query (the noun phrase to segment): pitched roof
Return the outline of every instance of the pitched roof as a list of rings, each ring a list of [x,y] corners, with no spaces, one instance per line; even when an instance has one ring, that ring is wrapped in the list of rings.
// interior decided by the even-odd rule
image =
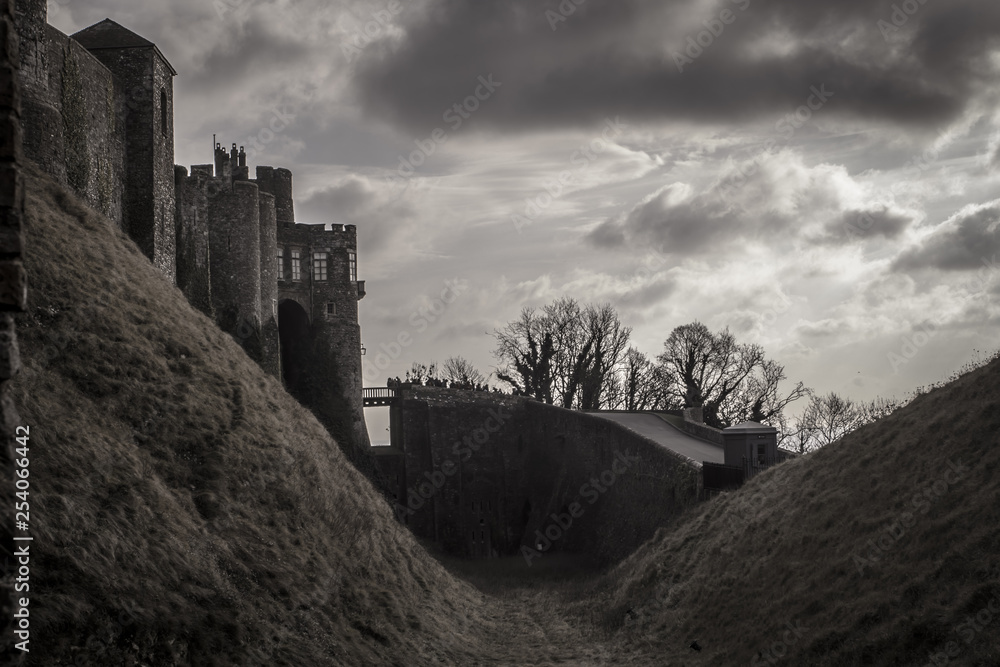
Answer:
[[[176,72],[154,43],[127,29],[110,19],[106,19],[72,35],[73,39],[90,51],[108,49],[153,48],[175,76]]]
[[[756,422],[748,421],[723,429],[724,432],[743,431],[752,431],[761,430],[772,431],[777,430],[773,427],[767,426]]]
[[[156,45],[108,18],[74,34],[72,38],[88,49],[123,48],[151,47]]]

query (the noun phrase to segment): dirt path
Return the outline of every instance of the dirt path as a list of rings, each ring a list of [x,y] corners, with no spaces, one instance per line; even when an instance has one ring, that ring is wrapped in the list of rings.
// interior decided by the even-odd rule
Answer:
[[[483,647],[482,658],[472,664],[535,667],[555,665],[571,665],[583,667],[629,664],[614,640],[597,627],[601,603],[595,599],[592,609],[587,597],[600,577],[600,572],[573,561],[551,559],[544,569],[528,569],[520,558],[473,562],[447,559],[437,556],[452,573],[470,583],[482,592],[489,627],[470,629]],[[630,664],[657,664],[647,660]],[[586,617],[588,611],[593,611],[593,620]]]

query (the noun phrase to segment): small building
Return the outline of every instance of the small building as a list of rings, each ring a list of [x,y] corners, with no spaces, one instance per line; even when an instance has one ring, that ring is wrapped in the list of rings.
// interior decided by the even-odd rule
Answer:
[[[730,466],[743,467],[747,462],[756,467],[765,467],[777,463],[780,459],[777,443],[777,432],[776,428],[749,421],[723,429],[725,465]]]

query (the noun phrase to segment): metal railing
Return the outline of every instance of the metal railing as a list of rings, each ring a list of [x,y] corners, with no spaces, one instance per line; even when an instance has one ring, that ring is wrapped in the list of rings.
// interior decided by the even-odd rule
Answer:
[[[387,387],[370,387],[368,388],[363,388],[363,406],[367,407],[386,406],[391,405],[396,398],[396,389]]]

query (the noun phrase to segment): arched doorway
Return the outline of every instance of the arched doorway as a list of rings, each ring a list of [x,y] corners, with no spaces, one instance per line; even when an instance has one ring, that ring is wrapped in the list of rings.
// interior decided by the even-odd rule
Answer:
[[[294,300],[287,299],[279,303],[278,312],[279,338],[280,342],[282,373],[284,384],[289,393],[297,396],[303,388],[303,382],[308,365],[308,358],[311,346],[311,331],[309,317],[304,308]]]

